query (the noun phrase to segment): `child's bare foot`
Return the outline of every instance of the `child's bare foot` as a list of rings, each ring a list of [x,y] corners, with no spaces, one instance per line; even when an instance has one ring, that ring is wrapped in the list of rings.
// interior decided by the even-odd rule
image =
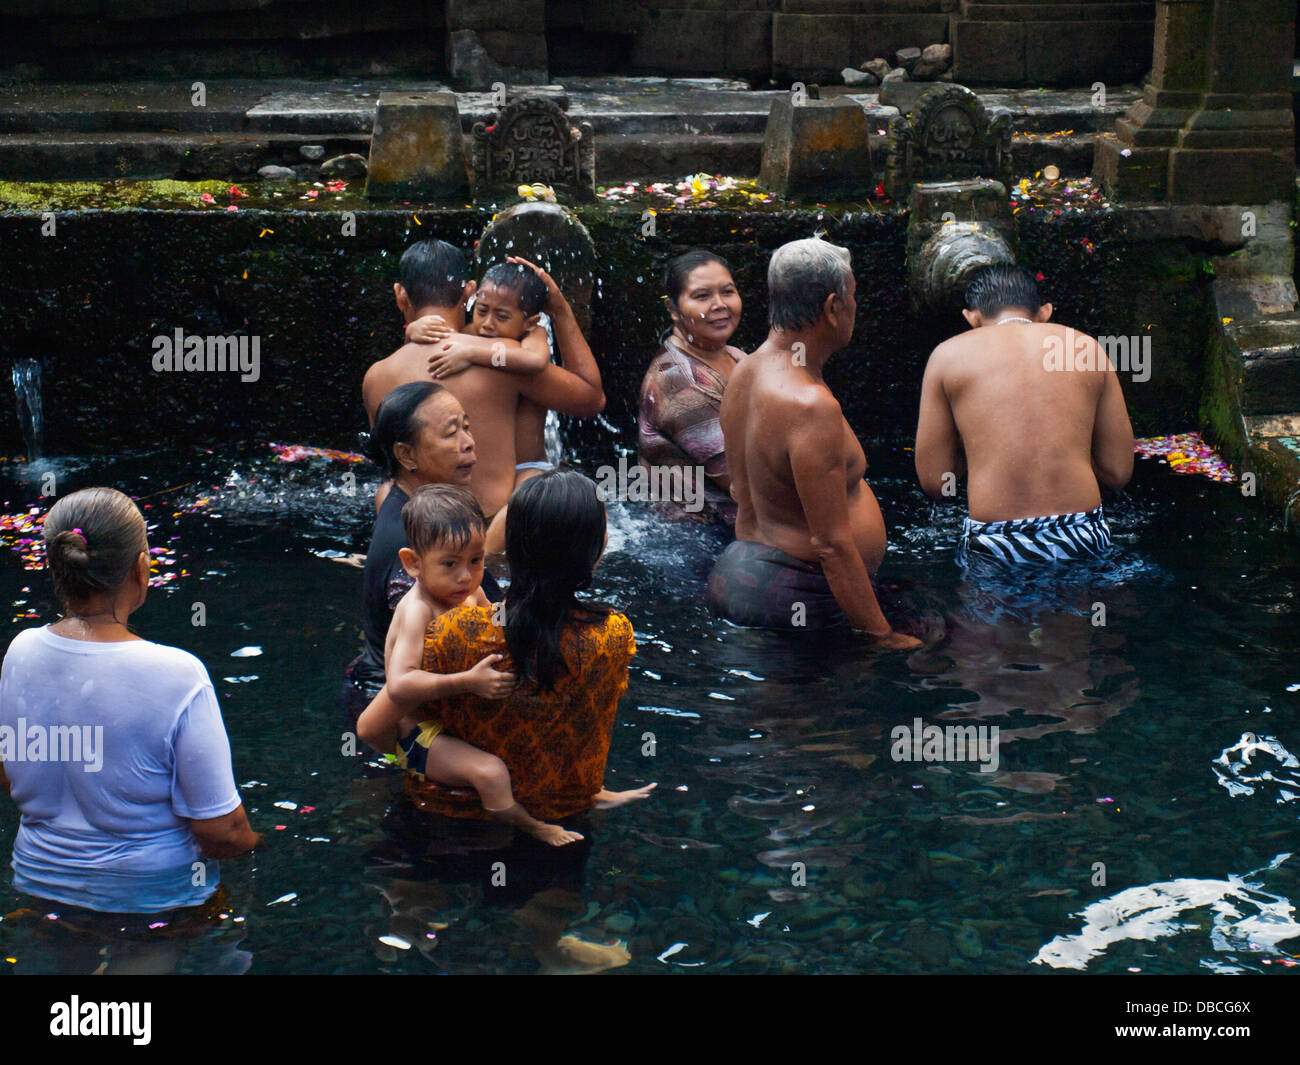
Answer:
[[[615,792],[603,789],[595,797],[594,808],[598,810],[610,809],[630,802],[642,800],[649,798],[651,793],[657,786],[657,782],[638,788]]]
[[[567,830],[561,826],[542,822],[532,817],[518,802],[507,808],[487,811],[496,819],[511,824],[541,840],[554,846],[561,846],[584,838],[581,834]]]
[[[535,826],[522,826],[525,830],[538,839],[554,846],[560,846],[583,839],[582,834],[565,829],[559,825],[537,822]]]

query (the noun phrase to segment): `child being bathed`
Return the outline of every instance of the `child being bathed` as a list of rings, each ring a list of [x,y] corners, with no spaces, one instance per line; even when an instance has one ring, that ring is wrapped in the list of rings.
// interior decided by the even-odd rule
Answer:
[[[408,545],[399,552],[400,562],[415,582],[396,606],[385,644],[385,687],[376,702],[384,696],[401,711],[397,761],[404,769],[441,785],[475,788],[486,812],[554,846],[584,838],[578,833],[534,819],[515,800],[508,771],[501,759],[446,734],[439,722],[416,717],[423,705],[466,692],[489,698],[504,698],[515,686],[515,676],[493,668],[503,656],[488,654],[467,671],[446,676],[422,670],[425,631],[432,620],[462,604],[490,605],[480,588],[484,567],[485,520],[478,502],[466,487],[431,483],[420,488],[403,507],[402,514]]]
[[[464,328],[465,334],[496,341],[485,365],[498,369],[537,372],[551,363],[551,348],[545,327],[541,323],[542,311],[573,317],[563,293],[550,275],[525,259],[509,256],[506,260],[487,269],[474,295],[471,315]],[[548,458],[545,441],[546,409],[525,397],[520,397],[515,424],[516,475],[513,488],[553,467]],[[435,343],[452,335],[453,331],[442,317],[433,313],[414,320],[405,328],[408,342]],[[469,357],[445,355],[430,358],[430,374],[436,381],[454,375],[470,365]],[[487,533],[486,550],[490,557],[504,552],[505,506],[494,517]],[[580,331],[570,339],[571,351],[579,344],[585,350],[577,355],[592,358]]]

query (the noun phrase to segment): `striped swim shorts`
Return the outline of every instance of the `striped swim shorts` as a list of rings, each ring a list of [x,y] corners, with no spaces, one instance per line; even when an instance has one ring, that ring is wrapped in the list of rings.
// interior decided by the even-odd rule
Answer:
[[[1106,557],[1114,546],[1101,505],[1090,511],[1061,515],[983,523],[966,518],[957,549],[957,561],[964,566],[974,555],[1012,564],[1054,563]]]

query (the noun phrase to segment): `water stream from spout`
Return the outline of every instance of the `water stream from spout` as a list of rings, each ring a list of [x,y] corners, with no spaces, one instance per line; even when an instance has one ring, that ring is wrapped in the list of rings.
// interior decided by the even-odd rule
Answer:
[[[25,444],[27,461],[31,463],[42,456],[43,446],[42,367],[36,359],[15,359],[12,370],[12,375],[18,420]]]

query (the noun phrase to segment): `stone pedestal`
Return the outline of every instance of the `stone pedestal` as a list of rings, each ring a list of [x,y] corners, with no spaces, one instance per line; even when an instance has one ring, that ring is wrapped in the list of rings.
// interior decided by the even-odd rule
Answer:
[[[515,85],[547,84],[546,10],[544,0],[447,0],[447,67],[451,79],[458,88],[484,91],[497,82]]]
[[[1153,70],[1140,99],[1116,125],[1115,134],[1098,140],[1093,173],[1115,198],[1182,203],[1265,203],[1293,198],[1295,165],[1291,86],[1295,15],[1295,0],[1158,0]]]
[[[366,195],[374,200],[448,200],[463,203],[471,194],[464,139],[456,98],[452,93],[382,93],[378,99],[370,151]]]
[[[759,181],[761,185],[785,197],[815,201],[829,197],[863,195],[874,185],[868,139],[869,132],[866,114],[858,104],[848,99],[808,100],[796,104],[792,96],[773,100],[766,128]]]

